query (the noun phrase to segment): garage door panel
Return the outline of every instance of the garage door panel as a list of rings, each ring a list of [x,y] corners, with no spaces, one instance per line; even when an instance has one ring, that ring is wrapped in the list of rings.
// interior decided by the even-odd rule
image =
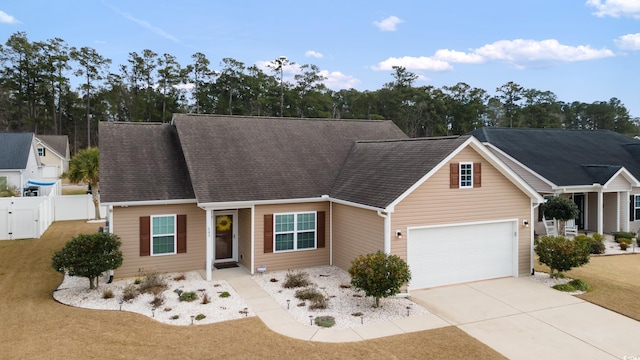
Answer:
[[[512,221],[467,225],[457,225],[429,228],[409,229],[407,240],[407,258],[412,274],[412,280],[409,285],[409,289],[417,289],[515,275],[516,263],[515,251],[517,242],[517,238],[515,234],[516,222]]]

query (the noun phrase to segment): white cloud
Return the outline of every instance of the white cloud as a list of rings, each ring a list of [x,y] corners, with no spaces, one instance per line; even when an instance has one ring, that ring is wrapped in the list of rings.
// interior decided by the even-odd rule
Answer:
[[[621,36],[613,41],[620,48],[624,50],[640,50],[640,33],[636,33],[634,34],[629,34]]]
[[[392,70],[394,66],[401,66],[409,70],[445,71],[454,69],[448,62],[424,56],[418,57],[405,56],[400,58],[391,57],[383,61],[372,67],[372,69],[377,71],[388,70]]]
[[[21,22],[12,16],[2,11],[0,11],[0,23],[13,24],[18,24]]]
[[[350,75],[346,75],[339,71],[334,71],[330,72],[326,70],[321,70],[319,73],[320,75],[325,77],[327,79],[323,82],[328,88],[334,90],[355,88],[356,86],[360,84],[360,80],[357,79]]]
[[[404,21],[399,18],[395,16],[391,16],[379,21],[375,21],[372,23],[382,31],[396,31],[397,27],[397,25],[404,22]]]
[[[435,55],[432,57],[435,59],[452,63],[465,63],[476,64],[484,62],[484,58],[478,54],[472,53],[467,53],[453,50],[445,49],[441,49],[436,51]]]
[[[487,60],[500,60],[523,66],[530,63],[554,61],[567,62],[572,62],[598,59],[615,56],[610,49],[594,49],[587,45],[572,46],[560,44],[556,39],[549,39],[540,41],[520,39],[514,40],[501,40],[474,50],[474,53],[481,56]]]
[[[636,0],[587,0],[586,4],[597,9],[593,14],[599,17],[611,16],[617,18],[623,16],[640,19],[640,1]]]
[[[122,16],[130,20],[160,36],[164,38],[175,42],[180,44],[180,40],[175,36],[156,26],[145,20],[139,19],[135,17],[128,13],[126,13],[111,5],[103,2],[103,4],[110,8]]]
[[[305,52],[305,57],[323,58],[324,56],[323,54],[312,50],[309,50]]]

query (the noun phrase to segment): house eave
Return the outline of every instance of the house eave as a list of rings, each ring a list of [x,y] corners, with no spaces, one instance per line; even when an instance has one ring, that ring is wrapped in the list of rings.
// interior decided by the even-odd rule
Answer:
[[[151,206],[168,205],[189,204],[193,204],[197,203],[196,199],[164,199],[162,200],[154,200],[134,201],[112,202],[103,202],[100,204],[107,206],[118,207],[141,206]]]
[[[301,203],[324,202],[332,200],[328,196],[324,195],[318,197],[306,198],[284,199],[253,200],[236,201],[214,202],[198,202],[197,206],[205,210],[219,210],[226,209],[249,208],[258,205],[269,205],[286,204]]]

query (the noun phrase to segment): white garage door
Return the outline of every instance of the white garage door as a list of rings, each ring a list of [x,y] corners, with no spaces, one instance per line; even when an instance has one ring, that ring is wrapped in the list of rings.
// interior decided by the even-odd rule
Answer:
[[[417,289],[509,276],[517,276],[517,259],[516,255],[517,247],[516,221],[505,221],[501,222],[422,228],[412,228],[408,229],[407,258],[412,275],[412,279],[409,285],[409,289]]]

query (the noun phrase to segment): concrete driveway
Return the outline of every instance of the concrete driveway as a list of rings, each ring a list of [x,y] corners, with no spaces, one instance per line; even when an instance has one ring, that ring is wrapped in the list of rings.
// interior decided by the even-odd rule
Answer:
[[[505,278],[410,292],[412,299],[449,323],[456,326],[511,359],[640,359],[640,322],[537,283],[527,278]]]

